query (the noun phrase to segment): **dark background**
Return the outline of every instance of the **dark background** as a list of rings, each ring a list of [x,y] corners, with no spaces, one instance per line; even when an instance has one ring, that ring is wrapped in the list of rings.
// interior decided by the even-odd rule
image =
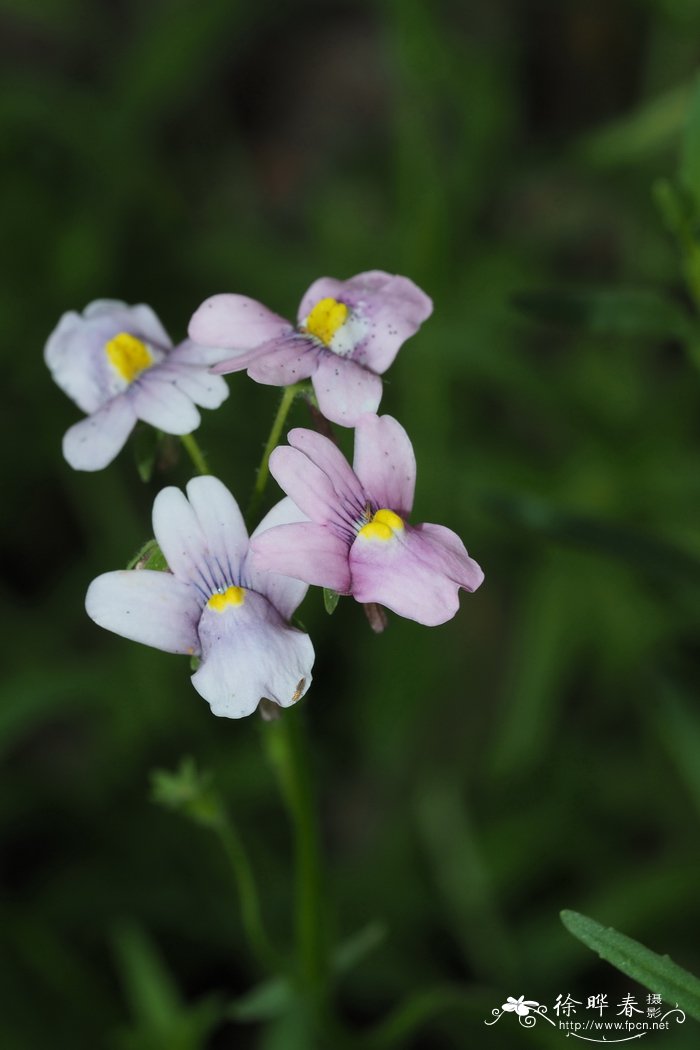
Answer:
[[[61,458],[61,435],[81,413],[53,386],[41,347],[61,314],[103,296],[151,304],[176,340],[205,296],[227,290],[246,293],[290,317],[311,280],[377,268],[409,275],[434,298],[435,315],[402,350],[386,380],[382,410],[398,417],[412,436],[419,464],[415,519],[442,522],[457,530],[486,571],[486,582],[448,625],[431,630],[393,617],[384,636],[372,635],[357,604],[345,600],[331,619],[314,590],[300,611],[317,650],[315,682],[304,703],[312,741],[337,934],[342,939],[376,918],[388,936],[340,985],[339,1009],[357,1030],[426,986],[464,986],[474,1008],[449,1011],[401,1044],[418,1048],[556,1045],[508,1017],[486,1030],[482,1020],[510,994],[539,1000],[644,991],[597,960],[562,928],[557,912],[568,906],[616,927],[699,972],[700,720],[696,687],[700,620],[700,396],[695,365],[671,330],[615,332],[538,324],[515,307],[517,294],[538,289],[631,286],[664,290],[686,307],[680,256],[654,201],[654,181],[673,175],[700,48],[700,4],[691,0],[532,0],[356,2],[3,0],[0,4],[0,211],[3,396],[2,674],[0,719],[2,869],[0,1019],[3,1049],[142,1047],[139,963],[156,951],[188,1009],[212,989],[233,1001],[260,977],[246,950],[227,864],[213,836],[149,802],[149,770],[174,767],[186,753],[213,772],[250,847],[270,924],[279,938],[289,936],[292,874],[288,833],[255,719],[217,720],[188,683],[186,662],[101,632],[83,613],[83,593],[95,574],[124,565],[150,533],[150,506],[158,488],[190,477],[185,458],[143,485],[130,446],[99,475],[74,474]],[[230,376],[230,399],[197,432],[216,472],[244,502],[279,393]],[[285,1048],[285,1031],[227,1025],[181,1046]],[[696,1045],[691,1022],[656,1041],[669,1049]]]

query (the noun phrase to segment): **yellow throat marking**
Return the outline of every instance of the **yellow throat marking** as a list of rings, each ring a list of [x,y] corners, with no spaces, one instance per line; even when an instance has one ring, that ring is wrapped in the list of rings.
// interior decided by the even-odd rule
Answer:
[[[206,606],[219,613],[223,613],[228,607],[235,607],[243,604],[245,597],[245,589],[239,586],[231,585],[223,592],[215,592],[209,599]]]
[[[313,308],[309,314],[305,326],[305,331],[317,338],[327,346],[330,344],[336,332],[346,322],[349,312],[348,306],[330,297],[326,297],[320,300]]]
[[[150,351],[144,342],[129,333],[121,332],[106,343],[104,349],[110,363],[121,377],[129,384],[153,363],[154,359]]]
[[[360,529],[358,535],[368,539],[374,539],[384,541],[390,540],[394,534],[404,529],[404,523],[400,516],[388,509],[379,509],[373,516],[372,520]]]

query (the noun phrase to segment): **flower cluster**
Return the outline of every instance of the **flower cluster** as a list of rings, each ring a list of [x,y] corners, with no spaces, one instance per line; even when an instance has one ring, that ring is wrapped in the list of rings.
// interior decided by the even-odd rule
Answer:
[[[408,337],[414,334],[433,309],[430,299],[409,279],[372,270],[345,281],[321,277],[302,297],[296,327],[245,295],[223,294],[208,298],[191,317],[188,339],[174,348],[152,309],[106,300],[92,303],[82,314],[66,313],[46,343],[45,358],[55,380],[88,416],[64,435],[64,456],[76,470],[97,470],[111,462],[123,446],[138,418],[170,434],[188,435],[201,422],[196,405],[216,409],[227,396],[227,386],[219,374],[244,370],[257,382],[286,386],[310,379],[318,410],[331,422],[354,428],[354,455],[352,468],[330,437],[298,427],[270,455],[269,469],[287,496],[270,511],[249,538],[238,504],[222,482],[211,476],[198,476],[187,484],[187,496],[172,486],[158,493],[153,508],[153,531],[169,571],[139,568],[107,573],[92,581],[86,597],[87,613],[97,624],[120,635],[169,652],[187,654],[198,662],[191,681],[216,714],[236,718],[252,713],[264,697],[285,708],[304,696],[311,682],[314,653],[309,636],[289,623],[310,585],[320,586],[365,603],[376,603],[421,624],[435,627],[456,615],[460,589],[475,591],[484,576],[454,531],[437,524],[410,525],[417,465],[409,435],[393,417],[378,415],[383,375]]]

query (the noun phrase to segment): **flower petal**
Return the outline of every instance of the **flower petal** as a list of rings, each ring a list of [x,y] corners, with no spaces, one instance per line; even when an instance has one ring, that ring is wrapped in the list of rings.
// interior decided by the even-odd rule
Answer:
[[[269,468],[272,475],[284,491],[308,518],[321,524],[337,521],[337,494],[330,477],[300,450],[286,446],[279,446],[273,450],[269,460]]]
[[[170,569],[177,578],[196,587],[202,601],[206,602],[215,591],[229,585],[224,575],[208,562],[208,547],[201,524],[189,502],[181,490],[171,486],[160,491],[156,497],[153,505],[152,520],[154,534]]]
[[[382,394],[382,381],[377,375],[351,360],[327,352],[322,354],[317,370],[311,378],[320,410],[326,418],[340,425],[351,427],[355,425],[362,414],[376,411],[380,403]]]
[[[269,600],[285,619],[288,621],[305,596],[308,586],[305,582],[273,572],[265,571],[256,566],[252,550],[249,550],[241,566],[241,584],[261,594]],[[262,520],[251,536],[251,542],[268,530],[283,525],[308,520],[289,497],[278,502]]]
[[[266,352],[259,355],[248,366],[248,374],[250,378],[259,383],[282,386],[291,385],[309,377],[317,370],[319,351],[310,340],[296,334],[271,341]]]
[[[101,575],[91,583],[86,596],[86,610],[91,619],[100,626],[122,636],[167,652],[186,654],[199,653],[199,641],[197,629],[201,609],[194,589],[168,573],[145,570],[121,570]]]
[[[227,584],[238,583],[240,577],[241,563],[248,549],[248,533],[239,507],[234,497],[222,482],[213,476],[201,476],[191,480],[186,486],[187,497],[199,523],[207,548],[206,558],[209,563],[213,560]]]
[[[190,321],[188,332],[193,341],[206,346],[234,348],[241,350],[248,350],[292,330],[292,325],[255,300],[236,294],[217,294],[205,300],[196,311]]]
[[[169,387],[174,386],[194,403],[203,407],[211,409],[217,408],[227,399],[229,392],[226,381],[220,376],[212,374],[208,369],[199,365],[189,364],[174,358],[174,353],[153,372],[150,381],[154,387],[162,387],[164,397],[168,396]]]
[[[316,281],[305,294],[299,307],[299,322],[303,321],[318,301],[327,297],[344,302],[354,313],[367,321],[367,326],[353,354],[353,360],[379,374],[383,373],[391,364],[403,342],[415,333],[432,312],[432,300],[408,278],[379,271],[367,271],[344,281],[324,277]]]
[[[187,434],[198,428],[201,421],[200,414],[189,396],[180,390],[174,381],[164,382],[158,377],[158,370],[155,368],[143,374],[128,390],[128,394],[138,418],[164,432],[178,435]]]
[[[226,356],[230,354],[230,350],[225,348],[204,346],[194,342],[190,339],[186,339],[175,348],[168,356],[168,361],[177,360],[179,364],[198,365],[208,369],[222,361]]]
[[[199,626],[199,632],[203,655],[202,663],[192,678],[193,685],[210,705],[214,714],[235,719],[254,712],[261,698],[265,697],[284,707],[290,706],[303,696],[311,684],[314,653],[309,636],[285,624],[280,615],[263,596],[246,590],[243,603],[221,613],[205,607]]]
[[[327,437],[305,428],[294,428],[288,434],[287,438],[289,445],[304,453],[312,462],[324,472],[331,482],[337,497],[356,509],[358,516],[364,509],[368,498],[367,494],[355,473],[335,443]]]
[[[71,311],[63,314],[58,324],[49,337],[44,350],[44,358],[57,385],[86,413],[93,413],[110,397],[104,381],[103,370],[96,358],[94,339],[86,336],[84,319],[77,312]]]
[[[122,394],[111,399],[94,413],[70,428],[63,437],[63,454],[70,466],[77,470],[95,471],[106,467],[120,452],[136,422],[135,413],[127,397]]]
[[[458,591],[461,586],[473,591],[484,577],[477,564],[469,558],[459,538],[449,530],[437,525],[413,527],[406,526],[387,540],[358,536],[350,551],[349,559],[352,577],[352,594],[360,603],[377,602],[399,614],[428,626],[435,626],[453,618],[459,607]]]
[[[404,428],[393,417],[368,414],[361,417],[356,428],[353,467],[363,486],[378,507],[392,509],[402,517],[407,517],[413,506],[416,475],[416,460],[411,442]]]
[[[348,543],[327,527],[311,522],[282,525],[268,530],[251,540],[250,548],[253,556],[253,563],[259,570],[282,574],[302,580],[308,584],[326,587],[342,593],[350,593],[350,571],[348,565]]]
[[[115,334],[120,331],[128,331],[149,343],[153,343],[161,349],[169,349],[172,345],[170,337],[152,308],[146,304],[138,304],[131,306],[119,300],[95,300],[86,307],[83,313],[85,320],[102,319],[109,319]]]

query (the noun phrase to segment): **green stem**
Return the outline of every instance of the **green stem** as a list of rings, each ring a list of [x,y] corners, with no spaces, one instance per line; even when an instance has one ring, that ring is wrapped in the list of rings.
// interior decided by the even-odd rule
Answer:
[[[269,755],[278,778],[283,796],[291,817],[295,843],[296,888],[295,912],[298,972],[301,984],[312,995],[321,1010],[324,997],[324,988],[327,976],[326,936],[322,895],[321,858],[316,810],[303,715],[303,711],[284,711],[280,718],[263,726]]]
[[[272,452],[278,443],[288,414],[297,395],[308,387],[308,383],[302,382],[285,388],[266,443],[257,473],[254,487],[249,506],[249,515],[252,521],[258,512],[269,474],[269,460]]]
[[[263,922],[257,890],[257,885],[249,858],[235,826],[221,808],[212,827],[219,839],[233,871],[238,891],[242,924],[251,950],[263,970],[275,973],[283,972],[286,968],[286,963],[280,957],[268,938]]]
[[[201,475],[208,475],[212,472],[209,469],[206,459],[192,433],[180,436],[181,441],[191,460],[197,471]]]

